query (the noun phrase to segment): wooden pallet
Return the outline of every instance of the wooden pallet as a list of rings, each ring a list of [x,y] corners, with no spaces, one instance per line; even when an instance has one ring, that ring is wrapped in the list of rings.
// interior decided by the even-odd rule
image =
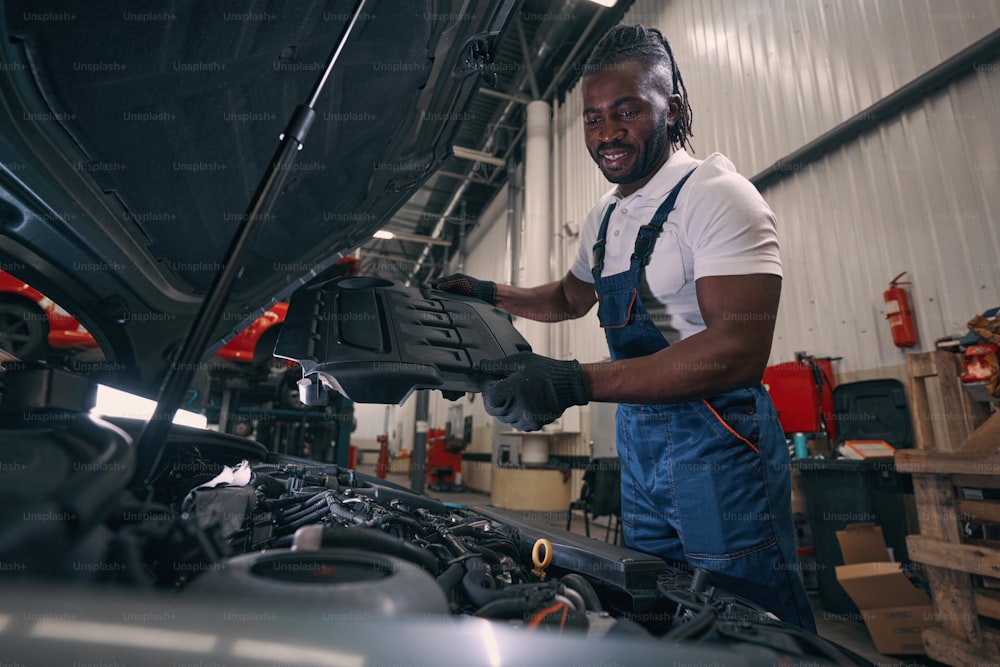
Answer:
[[[961,372],[961,357],[955,353],[943,351],[907,355],[909,401],[915,441],[917,449],[950,452],[956,451],[972,433],[988,416],[987,404],[973,400],[962,387],[959,377]],[[935,421],[939,426],[935,436]]]
[[[1000,527],[1000,500],[965,498],[960,488],[1000,490],[1000,414],[989,417],[988,405],[972,400],[960,384],[961,358],[952,352],[937,351],[907,355],[909,401],[917,450],[896,450],[895,471],[912,474],[919,532],[906,538],[909,558],[926,566],[937,626],[923,630],[922,637],[927,656],[951,666],[996,665],[1000,659],[1000,631],[994,629],[1000,621],[1000,589],[991,588],[993,579],[1000,585],[1000,540],[966,539],[963,528],[968,521]]]

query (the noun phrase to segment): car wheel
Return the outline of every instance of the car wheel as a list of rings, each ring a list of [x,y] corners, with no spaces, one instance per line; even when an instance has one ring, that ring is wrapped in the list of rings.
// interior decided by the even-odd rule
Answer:
[[[22,360],[29,361],[42,357],[47,349],[48,323],[46,314],[36,307],[17,302],[0,302],[0,347]]]

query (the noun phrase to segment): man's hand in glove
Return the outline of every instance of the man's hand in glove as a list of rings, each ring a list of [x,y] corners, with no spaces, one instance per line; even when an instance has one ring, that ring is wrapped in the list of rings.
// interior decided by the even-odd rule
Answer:
[[[483,403],[488,414],[521,430],[534,431],[558,418],[568,407],[588,403],[588,394],[584,374],[578,361],[559,361],[528,352],[522,352],[502,358],[481,362],[479,367],[482,372],[504,377],[483,391]]]
[[[439,279],[432,285],[435,289],[477,298],[492,305],[496,305],[496,284],[491,281],[479,280],[465,274],[457,273]]]

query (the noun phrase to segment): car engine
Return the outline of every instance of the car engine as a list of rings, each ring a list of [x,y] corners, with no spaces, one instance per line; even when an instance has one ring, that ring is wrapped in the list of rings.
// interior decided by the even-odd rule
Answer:
[[[83,411],[89,391],[86,380],[48,367],[5,373],[5,391],[0,408],[0,561],[7,578],[95,584],[152,593],[179,601],[221,600],[239,609],[286,604],[331,620],[478,617],[533,632],[629,637],[676,642],[702,642],[815,660],[815,664],[856,664],[832,644],[781,622],[748,602],[712,587],[708,573],[681,571],[652,556],[563,531],[504,510],[458,506],[416,494],[403,487],[343,467],[269,453],[261,444],[230,435],[176,426],[150,476],[138,475],[133,442],[145,424],[140,420],[95,418]]]

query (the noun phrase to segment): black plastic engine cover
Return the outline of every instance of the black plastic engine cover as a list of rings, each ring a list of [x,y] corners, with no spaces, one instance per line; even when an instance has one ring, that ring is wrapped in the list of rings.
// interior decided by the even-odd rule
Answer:
[[[305,379],[315,375],[353,401],[361,403],[402,403],[413,390],[423,388],[458,394],[481,391],[491,379],[477,372],[481,361],[530,350],[530,346],[512,324],[509,314],[479,300],[425,288],[411,288],[377,277],[360,276],[339,278],[301,289],[293,296],[273,354],[300,363]]]

